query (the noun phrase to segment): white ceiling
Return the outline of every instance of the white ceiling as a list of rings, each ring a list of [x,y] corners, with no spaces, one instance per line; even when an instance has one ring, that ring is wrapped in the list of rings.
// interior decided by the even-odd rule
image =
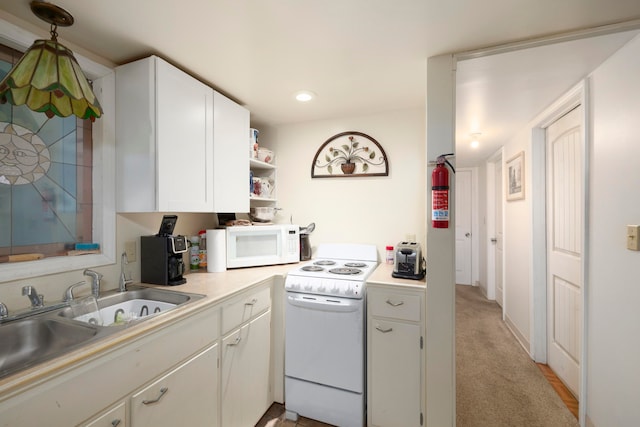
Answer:
[[[386,0],[113,0],[104,1],[55,0],[56,4],[72,13],[76,21],[72,27],[58,29],[60,40],[85,55],[92,53],[118,65],[155,52],[251,109],[253,125],[275,125],[374,113],[392,110],[425,107],[426,58],[439,54],[463,51],[640,18],[640,1],[634,0]],[[549,48],[538,48],[535,60],[529,50],[464,61],[458,66],[457,125],[458,165],[470,165],[485,157],[555,98],[591,71],[631,37],[619,34],[600,40],[578,41]],[[0,15],[43,35],[48,32],[48,24],[38,20],[29,9],[29,0],[0,0]],[[301,104],[293,100],[293,93],[303,88],[319,94],[313,102]],[[468,150],[469,134],[475,131],[481,132],[482,150]]]

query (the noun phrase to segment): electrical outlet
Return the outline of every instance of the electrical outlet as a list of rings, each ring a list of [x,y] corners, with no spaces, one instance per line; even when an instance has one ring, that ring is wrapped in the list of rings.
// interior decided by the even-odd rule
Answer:
[[[128,241],[126,242],[125,243],[125,250],[128,262],[135,262],[137,258],[136,255],[136,242],[134,241]]]
[[[640,251],[640,243],[639,239],[640,235],[640,225],[627,225],[627,249],[636,251]]]

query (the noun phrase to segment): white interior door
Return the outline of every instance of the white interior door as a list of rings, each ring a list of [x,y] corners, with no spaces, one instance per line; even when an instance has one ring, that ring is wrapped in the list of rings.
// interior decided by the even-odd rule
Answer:
[[[494,219],[495,223],[495,267],[495,291],[496,301],[502,308],[503,304],[503,297],[504,293],[503,288],[503,213],[502,208],[503,200],[505,196],[503,190],[502,159],[501,159],[495,163],[495,177],[494,181],[495,187],[495,196],[494,200],[495,206],[495,215]]]
[[[469,170],[458,170],[456,174],[455,195],[456,247],[455,251],[456,257],[456,284],[471,285],[472,257],[472,199],[471,195],[472,189],[472,172]]]
[[[580,355],[582,328],[582,295],[583,289],[581,272],[583,239],[583,191],[582,172],[583,156],[582,107],[579,106],[559,119],[547,128],[547,261],[548,265],[547,288],[547,319],[548,364],[551,368],[575,395],[579,396],[580,366]]]

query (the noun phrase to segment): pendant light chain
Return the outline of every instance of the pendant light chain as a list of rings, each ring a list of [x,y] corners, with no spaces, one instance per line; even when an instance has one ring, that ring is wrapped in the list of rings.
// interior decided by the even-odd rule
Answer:
[[[53,23],[51,23],[50,26],[50,30],[51,40],[57,42],[57,35],[58,37],[57,28],[57,24]]]

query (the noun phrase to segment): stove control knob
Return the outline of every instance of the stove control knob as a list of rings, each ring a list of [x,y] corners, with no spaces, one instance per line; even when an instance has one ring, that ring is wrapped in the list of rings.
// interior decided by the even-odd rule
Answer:
[[[345,295],[354,295],[354,291],[352,287],[350,285],[345,291]]]
[[[307,291],[311,291],[313,287],[311,284],[308,284],[304,286],[304,289]]]
[[[323,284],[322,284],[318,287],[318,291],[321,292],[325,292],[326,290],[326,286]]]
[[[289,288],[295,290],[295,289],[299,289],[300,288],[300,284],[296,283],[291,283],[289,286]]]

